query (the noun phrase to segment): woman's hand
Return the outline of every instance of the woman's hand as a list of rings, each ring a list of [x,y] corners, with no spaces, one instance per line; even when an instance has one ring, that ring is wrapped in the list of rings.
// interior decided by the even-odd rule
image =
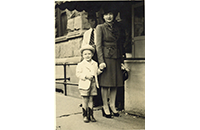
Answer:
[[[101,63],[99,66],[100,70],[104,70],[102,69],[106,68],[106,64],[105,63]]]

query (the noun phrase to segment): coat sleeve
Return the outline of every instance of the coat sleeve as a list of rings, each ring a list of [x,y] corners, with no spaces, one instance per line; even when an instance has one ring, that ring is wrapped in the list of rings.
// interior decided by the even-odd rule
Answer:
[[[84,72],[83,74],[83,67],[81,67],[81,64],[78,64],[76,68],[76,75],[79,79],[86,80],[85,76],[86,78],[86,75]]]
[[[101,72],[99,68],[98,69],[98,64],[96,62],[94,66],[96,75],[99,75]]]
[[[103,40],[102,41],[103,35],[102,31],[101,26],[98,25],[96,28],[96,48],[98,60],[99,64],[104,63],[104,60],[102,48],[102,44]]]

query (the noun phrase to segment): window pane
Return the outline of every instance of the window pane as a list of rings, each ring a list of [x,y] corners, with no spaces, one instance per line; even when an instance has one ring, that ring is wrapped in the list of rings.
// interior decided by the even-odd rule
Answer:
[[[61,36],[67,35],[67,19],[66,12],[65,12],[61,14]]]
[[[138,7],[137,6],[134,10],[134,34],[135,38],[137,36],[144,36],[145,34],[145,29],[144,24],[145,26],[144,21],[144,7],[142,6]]]

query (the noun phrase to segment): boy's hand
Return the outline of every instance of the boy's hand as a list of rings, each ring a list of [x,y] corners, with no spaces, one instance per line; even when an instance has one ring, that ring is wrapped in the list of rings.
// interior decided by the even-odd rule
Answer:
[[[93,75],[89,74],[87,76],[86,74],[86,79],[92,80],[93,79]]]
[[[97,73],[98,75],[102,73],[103,71],[100,69],[99,68]]]

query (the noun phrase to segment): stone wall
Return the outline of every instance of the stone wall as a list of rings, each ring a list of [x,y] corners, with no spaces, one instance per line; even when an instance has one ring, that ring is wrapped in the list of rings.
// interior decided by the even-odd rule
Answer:
[[[79,50],[82,43],[82,37],[80,38],[72,39],[61,43],[55,44],[55,57],[58,58],[64,58],[75,57],[80,56],[80,54]]]
[[[124,64],[130,68],[129,77],[128,79],[125,83],[125,111],[126,111],[132,114],[139,115],[145,117],[145,61],[143,60],[126,60]]]

